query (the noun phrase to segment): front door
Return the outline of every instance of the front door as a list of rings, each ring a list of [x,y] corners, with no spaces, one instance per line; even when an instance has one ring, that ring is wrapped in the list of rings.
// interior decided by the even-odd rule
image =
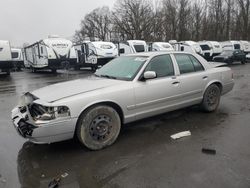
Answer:
[[[160,55],[153,58],[148,64],[144,72],[148,71],[152,71],[156,72],[157,78],[149,80],[139,81],[135,84],[135,101],[136,115],[137,119],[140,119],[151,116],[161,113],[165,112],[175,104],[178,99],[179,92],[178,89],[179,85],[175,78],[175,72],[172,60],[170,55]]]

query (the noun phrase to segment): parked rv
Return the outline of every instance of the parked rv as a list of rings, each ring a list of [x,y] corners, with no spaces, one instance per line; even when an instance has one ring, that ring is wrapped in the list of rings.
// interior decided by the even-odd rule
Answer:
[[[24,68],[24,63],[22,51],[20,48],[11,48],[11,53],[13,64],[15,70],[19,70],[20,72],[21,68]]]
[[[174,49],[170,43],[166,42],[152,42],[154,43],[149,43],[148,46],[148,51],[166,51],[164,52],[170,51],[174,51]]]
[[[200,46],[197,42],[191,41],[181,41],[183,42],[172,43],[173,46],[176,51],[183,51],[192,53],[196,53],[200,55],[202,55],[202,50]]]
[[[92,42],[93,45],[89,47],[93,47],[96,48],[92,51],[95,51],[97,56],[97,63],[102,66],[109,62],[111,60],[117,57],[118,55],[118,49],[114,43],[110,42],[98,41],[94,41],[96,42]]]
[[[244,53],[248,54],[249,52],[250,54],[250,42],[241,40],[240,42],[241,46],[241,50],[245,52]]]
[[[34,72],[39,69],[51,69],[53,73],[54,71],[55,73],[57,69],[66,69],[71,67],[75,67],[76,63],[76,55],[74,47],[71,41],[63,38],[60,38],[56,36],[49,36],[49,37],[24,48],[24,52],[25,66],[30,69]]]
[[[223,51],[226,50],[240,50],[241,49],[241,45],[240,41],[223,41],[225,42],[221,42],[221,45],[223,49]]]
[[[76,51],[77,57],[77,63],[75,67],[76,70],[80,69],[82,67],[89,67],[93,70],[96,70],[98,66],[97,61],[97,53],[95,48],[91,42],[89,41],[85,41],[74,45]]]
[[[0,40],[0,68],[1,72],[6,72],[7,76],[8,75],[10,74],[10,70],[13,68],[13,64],[11,55],[11,51],[10,42],[8,41]]]
[[[142,40],[129,40],[125,42],[120,42],[117,44],[119,51],[119,55],[130,54],[132,54],[142,52],[147,52],[148,50],[146,42]]]
[[[222,47],[219,42],[215,41],[201,41],[199,42],[198,42],[202,50],[202,55],[205,59],[209,61],[212,60],[213,57],[218,55],[222,53]]]

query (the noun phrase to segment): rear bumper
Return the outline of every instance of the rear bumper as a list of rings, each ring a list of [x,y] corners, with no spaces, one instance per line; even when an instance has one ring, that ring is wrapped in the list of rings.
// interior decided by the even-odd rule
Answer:
[[[33,123],[29,120],[27,120],[31,118],[29,113],[26,110],[25,114],[20,112],[20,107],[17,107],[12,110],[12,118],[13,124],[19,135],[31,141],[31,142],[41,144],[57,142],[66,140],[71,139],[73,138],[74,134],[74,132],[77,120],[76,118],[71,118],[63,120],[58,120],[48,121],[45,123],[37,125],[38,124]]]

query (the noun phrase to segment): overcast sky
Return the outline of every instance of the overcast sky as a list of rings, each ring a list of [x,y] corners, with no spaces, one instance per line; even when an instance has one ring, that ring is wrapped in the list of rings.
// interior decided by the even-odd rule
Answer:
[[[22,46],[24,42],[32,43],[44,38],[47,38],[48,35],[53,34],[68,38],[74,35],[75,30],[80,28],[80,21],[86,13],[88,13],[94,9],[102,6],[106,5],[112,8],[116,0],[1,0],[0,11],[0,40],[9,40],[12,46]]]

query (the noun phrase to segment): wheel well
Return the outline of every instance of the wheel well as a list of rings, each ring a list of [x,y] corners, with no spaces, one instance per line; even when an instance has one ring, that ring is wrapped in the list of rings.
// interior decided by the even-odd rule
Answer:
[[[222,92],[223,87],[221,83],[219,82],[215,82],[210,85],[214,84],[218,86],[221,92]]]
[[[81,113],[82,114],[90,109],[96,107],[94,106],[103,105],[109,106],[115,109],[117,112],[120,118],[122,125],[124,122],[124,115],[122,110],[120,106],[117,104],[113,102],[99,102],[101,103],[97,103],[90,106],[83,110]],[[75,128],[74,135],[75,138],[76,136],[76,132],[77,126]],[[76,124],[77,125],[80,117],[81,116],[79,116]]]
[[[91,108],[96,107],[94,106],[104,105],[109,106],[115,109],[117,112],[121,120],[121,123],[125,122],[124,121],[124,115],[122,110],[120,106],[117,104],[113,102],[99,102],[101,103],[97,103],[90,106],[85,109],[82,113],[83,113],[90,109]]]

